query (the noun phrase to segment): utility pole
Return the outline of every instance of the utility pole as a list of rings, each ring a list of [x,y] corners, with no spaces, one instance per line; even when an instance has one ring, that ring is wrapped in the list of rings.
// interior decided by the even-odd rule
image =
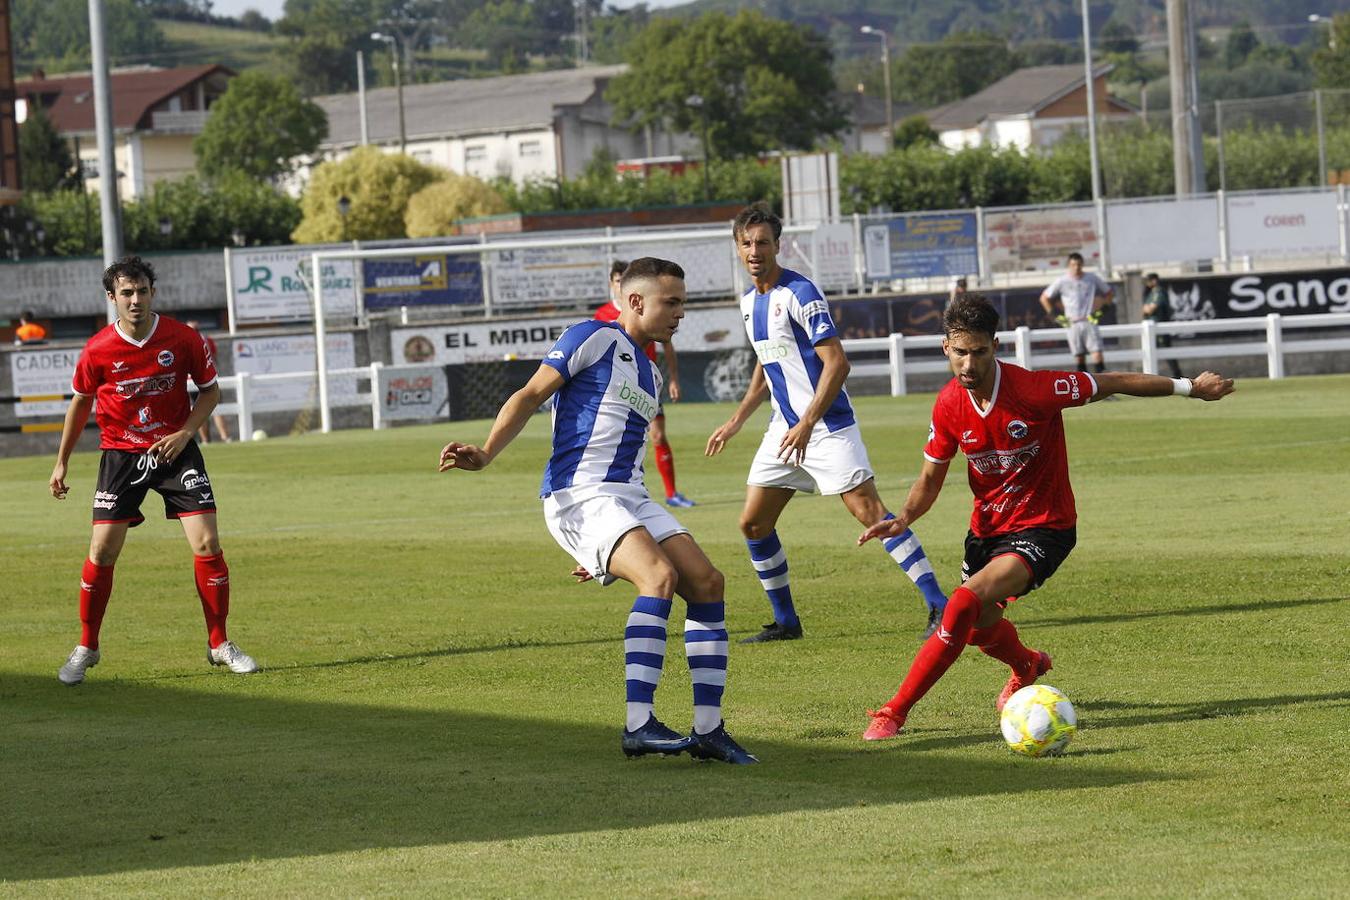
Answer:
[[[104,266],[108,266],[124,255],[119,202],[110,87],[104,18],[103,0],[88,0],[90,28],[92,78],[99,170],[102,235]],[[115,320],[115,306],[107,304],[108,322]]]
[[[884,79],[884,88],[886,108],[887,135],[886,146],[888,151],[894,149],[895,129],[891,80],[891,68],[889,54],[889,35],[881,29],[871,26],[865,25],[860,28],[860,32],[864,34],[876,35],[882,41],[882,59]],[[861,133],[861,124],[858,129]]]
[[[1179,197],[1205,191],[1205,179],[1196,72],[1195,29],[1190,0],[1167,0],[1167,9],[1173,143],[1175,192]]]

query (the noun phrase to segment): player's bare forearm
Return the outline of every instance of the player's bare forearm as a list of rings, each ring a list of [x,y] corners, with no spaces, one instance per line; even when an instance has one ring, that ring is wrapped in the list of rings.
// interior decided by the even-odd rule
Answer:
[[[705,456],[711,457],[720,452],[731,438],[740,431],[744,424],[754,412],[768,398],[768,388],[762,365],[757,362],[752,373],[751,379],[744,396],[736,410],[728,420],[710,435],[705,448]]]
[[[49,480],[49,489],[53,497],[59,500],[64,499],[68,491],[68,486],[65,481],[68,470],[68,462],[80,435],[84,429],[93,406],[94,397],[77,395],[72,400],[67,410],[56,462]]]
[[[935,463],[926,459],[919,476],[911,486],[902,509],[892,519],[873,524],[857,539],[860,545],[873,538],[882,538],[899,536],[930,509],[940,494],[950,463]]]
[[[669,378],[671,382],[678,382],[679,372],[678,356],[672,341],[663,343],[663,350],[666,361]]]
[[[474,471],[486,468],[515,438],[534,414],[563,384],[563,377],[550,366],[541,365],[526,385],[511,395],[499,411],[487,439],[481,447],[452,441],[442,449],[438,471],[446,471],[453,468]]]
[[[1218,400],[1236,390],[1234,380],[1215,373],[1206,371],[1192,379],[1182,379],[1174,380],[1165,376],[1123,372],[1107,372],[1094,375],[1098,390],[1092,399],[1096,401],[1115,394],[1145,397],[1169,396],[1177,392],[1196,399],[1211,401]]]
[[[812,398],[802,416],[802,421],[809,421],[812,428],[820,420],[835,401],[843,387],[851,368],[838,338],[831,338],[817,344],[815,348],[822,365],[822,371]]]
[[[196,434],[201,427],[208,421],[219,403],[221,391],[218,382],[201,390],[182,429],[190,434]]]
[[[1040,302],[1046,313],[1052,316],[1055,314],[1053,303],[1049,295],[1043,293],[1040,297]]]

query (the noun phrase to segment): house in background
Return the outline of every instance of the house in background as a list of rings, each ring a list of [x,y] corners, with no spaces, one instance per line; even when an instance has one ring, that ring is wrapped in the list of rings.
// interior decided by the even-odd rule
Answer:
[[[112,70],[109,77],[119,194],[123,200],[144,196],[156,181],[178,179],[196,170],[192,142],[202,131],[211,106],[224,93],[235,72],[219,64],[168,69],[145,67]],[[69,141],[78,155],[88,186],[97,189],[97,154],[92,76],[88,73],[45,76],[39,72],[35,77],[15,82],[17,119],[23,122],[33,104],[40,104],[58,132]]]
[[[967,146],[1012,146],[1023,150],[1048,147],[1072,131],[1087,132],[1087,97],[1083,64],[1071,65],[1029,67],[1018,70],[971,96],[931,110],[925,114],[943,145],[953,151]],[[1109,94],[1105,77],[1115,67],[1103,64],[1093,71],[1093,88],[1098,121],[1122,121],[1138,115],[1133,106]]]
[[[406,153],[419,161],[485,179],[507,176],[519,184],[533,177],[576,177],[600,150],[615,159],[699,154],[695,138],[652,129],[635,132],[611,123],[612,108],[602,96],[610,81],[627,69],[620,65],[576,68],[518,75],[407,85],[403,89]],[[362,143],[359,93],[349,93],[313,98],[328,116],[329,130],[313,163],[343,158]],[[396,153],[400,144],[398,95],[394,87],[366,91],[368,143]],[[301,182],[308,179],[308,167],[298,175]]]
[[[884,98],[858,91],[854,93],[837,92],[834,97],[849,119],[849,125],[840,134],[840,144],[843,151],[873,154],[882,154],[890,150],[890,140],[887,134],[888,122]],[[897,126],[907,118],[922,113],[917,106],[906,103],[893,103],[890,122]]]

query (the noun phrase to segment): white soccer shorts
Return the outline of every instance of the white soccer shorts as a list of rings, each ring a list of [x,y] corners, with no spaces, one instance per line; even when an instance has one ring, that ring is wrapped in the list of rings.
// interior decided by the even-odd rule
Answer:
[[[657,543],[679,534],[690,533],[666,509],[651,499],[643,485],[626,483],[605,483],[601,485],[586,485],[555,492],[543,500],[546,525],[557,543],[602,585],[612,584],[617,578],[608,572],[608,563],[616,545],[624,535],[636,528],[645,528]]]
[[[775,416],[766,432],[750,468],[746,483],[752,486],[782,488],[828,495],[843,494],[861,485],[874,476],[857,424],[832,433],[819,428],[809,442],[801,464],[785,463],[779,459],[781,441],[788,429],[785,419]]]
[[[1079,320],[1071,323],[1068,329],[1068,343],[1070,352],[1075,356],[1101,352],[1102,347],[1098,327],[1087,320]]]

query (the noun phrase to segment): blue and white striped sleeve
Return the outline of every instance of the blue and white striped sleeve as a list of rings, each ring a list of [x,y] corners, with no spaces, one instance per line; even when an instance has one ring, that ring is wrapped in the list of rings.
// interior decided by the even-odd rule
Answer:
[[[541,363],[555,369],[567,381],[588,366],[595,362],[599,355],[599,345],[604,342],[589,339],[608,326],[603,323],[592,321],[584,321],[566,329],[560,336]]]
[[[813,346],[829,338],[838,337],[838,333],[830,313],[828,304],[813,283],[804,279],[791,285],[792,300],[789,305],[789,314],[804,331]]]

